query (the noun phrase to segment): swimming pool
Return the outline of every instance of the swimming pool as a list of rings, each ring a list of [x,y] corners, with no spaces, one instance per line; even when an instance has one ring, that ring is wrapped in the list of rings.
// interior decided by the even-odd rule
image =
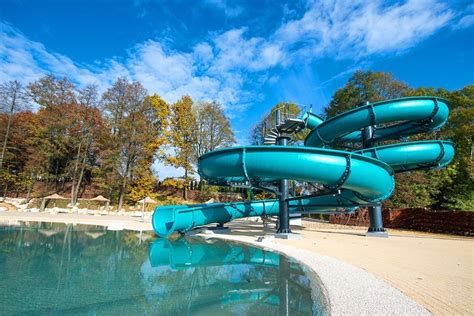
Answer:
[[[152,234],[129,231],[107,231],[104,227],[27,222],[14,225],[0,224],[0,314],[140,314],[163,315],[272,315],[280,314],[299,315],[322,315],[327,313],[323,291],[309,275],[305,268],[283,255],[245,245],[216,240],[209,241],[199,238],[182,238],[175,240],[156,239]]]

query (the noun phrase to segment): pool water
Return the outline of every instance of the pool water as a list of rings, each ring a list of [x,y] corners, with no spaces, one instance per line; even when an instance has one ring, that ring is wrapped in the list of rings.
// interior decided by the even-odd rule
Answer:
[[[39,223],[28,223],[13,225],[0,224],[0,315],[23,314],[75,314],[194,315],[322,315],[327,313],[325,301],[321,288],[310,281],[307,271],[295,262],[282,255],[249,246],[217,240],[208,241],[198,238],[182,238],[175,240],[158,239],[150,233],[143,233],[128,231],[108,231],[104,228],[92,226]]]

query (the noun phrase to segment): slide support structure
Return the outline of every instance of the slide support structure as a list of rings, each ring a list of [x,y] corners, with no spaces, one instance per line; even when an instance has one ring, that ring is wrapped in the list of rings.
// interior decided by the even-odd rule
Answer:
[[[289,194],[289,190],[288,179],[281,179],[279,185],[279,189],[280,193],[279,198],[279,224],[277,234],[287,234],[291,233],[289,221],[289,214],[288,201],[287,201]],[[277,139],[278,145],[283,146],[287,146],[289,137],[282,135]],[[276,122],[278,126],[281,121],[281,114],[280,110],[276,110]]]
[[[370,224],[367,232],[365,236],[376,237],[388,237],[388,234],[383,226],[382,213],[382,208],[380,203],[377,203],[376,205],[368,207],[369,217]],[[374,125],[366,126],[362,131],[362,142],[363,148],[368,148],[372,147],[373,138],[375,129]],[[372,121],[376,120],[373,116]],[[366,104],[370,104],[367,101]]]
[[[176,232],[183,234],[193,228],[214,223],[221,229],[224,223],[238,218],[258,216],[279,216],[279,222],[275,237],[285,239],[298,239],[301,235],[292,233],[290,229],[290,214],[296,218],[300,212],[326,214],[336,213],[349,214],[359,207],[369,207],[370,224],[366,236],[389,237],[383,226],[381,203],[392,195],[395,187],[395,174],[408,171],[445,168],[455,156],[455,144],[449,141],[435,140],[412,141],[385,145],[379,145],[381,141],[394,140],[423,132],[439,130],[446,122],[449,114],[448,101],[438,97],[423,96],[394,99],[367,104],[337,115],[325,121],[307,111],[301,118],[285,117],[281,111],[273,112],[276,123],[265,138],[265,145],[222,148],[199,156],[198,167],[200,176],[211,184],[249,188],[252,197],[251,187],[275,193],[278,198],[252,201],[187,205],[169,205],[156,207],[152,220],[153,229],[161,237],[167,237]],[[317,182],[327,189],[320,193],[307,194],[307,190],[299,196],[295,196],[294,188],[289,188],[289,181],[304,183]],[[305,138],[303,147],[291,143],[291,135],[305,129],[311,130]],[[334,142],[361,144],[361,149],[350,146],[344,150],[335,149]]]

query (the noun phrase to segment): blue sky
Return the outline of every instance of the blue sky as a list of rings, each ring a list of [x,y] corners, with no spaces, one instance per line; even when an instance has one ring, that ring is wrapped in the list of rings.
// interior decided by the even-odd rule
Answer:
[[[16,79],[26,82],[36,79],[45,73],[67,76],[79,86],[94,82],[103,90],[120,75],[141,81],[150,93],[156,92],[169,102],[173,102],[182,95],[189,94],[196,100],[217,100],[222,103],[231,119],[239,143],[245,144],[251,127],[278,101],[291,101],[305,105],[312,104],[316,111],[327,105],[336,89],[341,88],[353,72],[359,69],[392,72],[395,77],[413,86],[443,87],[452,90],[474,83],[474,6],[471,1],[418,0],[410,1],[334,1],[232,1],[214,0],[192,1],[125,0],[65,1],[1,0],[0,5],[0,81]]]

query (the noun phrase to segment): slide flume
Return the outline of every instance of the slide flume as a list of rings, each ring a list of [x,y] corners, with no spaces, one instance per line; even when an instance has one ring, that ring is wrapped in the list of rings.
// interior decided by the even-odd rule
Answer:
[[[317,196],[301,196],[288,199],[289,212],[319,213],[348,210],[382,201],[390,197],[395,187],[394,173],[423,169],[441,168],[447,165],[453,158],[455,151],[453,142],[435,140],[406,142],[367,148],[354,151],[343,151],[326,148],[335,142],[351,144],[362,142],[361,129],[368,126],[376,126],[373,137],[374,141],[395,139],[441,128],[447,120],[449,112],[446,100],[435,97],[410,97],[368,104],[341,114],[325,121],[311,113],[305,113],[302,118],[306,128],[311,130],[305,140],[305,146],[251,146],[227,148],[210,152],[200,157],[198,167],[200,176],[211,184],[222,185],[232,185],[245,184],[257,188],[271,184],[283,179],[317,183],[324,186],[324,194]],[[155,209],[152,220],[154,230],[160,237],[165,237],[175,232],[186,232],[194,227],[214,223],[223,223],[239,218],[252,216],[277,215],[279,211],[278,199],[245,202],[168,206],[160,206]]]

